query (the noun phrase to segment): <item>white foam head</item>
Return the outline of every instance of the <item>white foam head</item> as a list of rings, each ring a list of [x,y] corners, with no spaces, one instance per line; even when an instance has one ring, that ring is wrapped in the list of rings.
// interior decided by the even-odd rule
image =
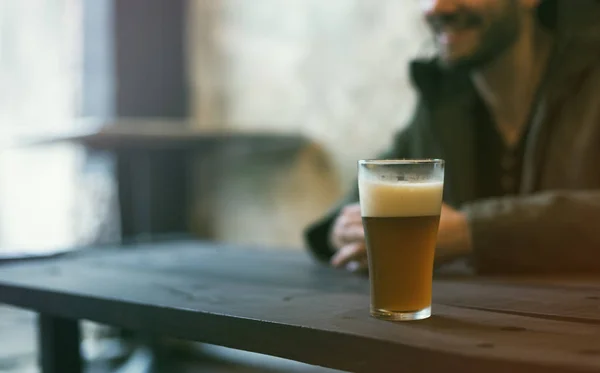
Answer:
[[[400,181],[396,182],[364,179],[359,181],[359,191],[362,217],[401,217],[424,216],[434,216],[440,214],[443,194],[443,182],[438,181],[424,182],[416,182]]]

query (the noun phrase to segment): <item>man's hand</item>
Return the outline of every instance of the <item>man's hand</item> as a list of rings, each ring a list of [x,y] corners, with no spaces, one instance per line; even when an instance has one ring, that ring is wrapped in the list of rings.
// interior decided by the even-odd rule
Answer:
[[[334,223],[331,236],[331,242],[337,251],[331,261],[332,266],[339,268],[345,268],[353,272],[364,272],[368,267],[367,254],[365,240],[365,236],[359,204],[352,204],[344,208]],[[458,257],[468,254],[472,249],[471,237],[466,216],[461,212],[443,203],[441,213],[437,239],[436,262],[443,263]]]
[[[472,249],[471,235],[467,219],[465,214],[443,203],[440,218],[439,228],[437,238],[437,245],[435,258],[437,263],[441,264],[456,258],[470,253]]]
[[[364,231],[359,203],[345,206],[334,223],[331,234],[331,243],[337,251],[331,261],[332,266],[339,268],[345,268],[353,272],[363,272],[367,269],[368,265]]]

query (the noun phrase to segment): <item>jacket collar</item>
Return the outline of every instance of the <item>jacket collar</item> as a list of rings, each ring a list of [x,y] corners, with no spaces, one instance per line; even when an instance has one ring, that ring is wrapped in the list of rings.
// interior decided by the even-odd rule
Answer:
[[[478,95],[467,75],[449,72],[440,67],[437,58],[425,60],[415,60],[410,65],[410,74],[413,85],[419,93],[421,104],[426,106],[428,120],[424,124],[436,140],[446,162],[452,196],[459,201],[467,201],[475,196],[474,184],[475,176],[474,125],[473,108],[478,99]],[[536,114],[532,119],[530,137],[527,142],[526,156],[524,168],[524,191],[531,192],[535,187],[542,155],[551,131],[550,110],[558,110],[561,102],[574,94],[589,70],[600,66],[600,41],[593,38],[589,39],[573,38],[569,40],[557,40],[551,62],[542,87],[543,91],[533,110]]]
[[[425,109],[427,120],[417,125],[422,126],[421,130],[430,132],[428,137],[434,140],[441,156],[446,162],[446,188],[448,201],[458,205],[475,197],[475,153],[474,144],[475,138],[473,110],[478,99],[476,92],[467,75],[448,72],[440,67],[436,58],[428,60],[417,60],[412,62],[410,66],[410,72],[413,85],[417,89],[421,104]]]

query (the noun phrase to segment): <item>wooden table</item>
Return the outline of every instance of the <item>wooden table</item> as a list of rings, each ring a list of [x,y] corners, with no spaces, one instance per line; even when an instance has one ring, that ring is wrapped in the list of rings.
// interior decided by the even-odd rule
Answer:
[[[117,248],[80,252],[45,261],[16,263],[0,267],[0,302],[40,312],[40,337],[43,372],[79,372],[77,320],[85,319],[126,328],[257,352],[348,371],[365,372],[403,371],[410,372],[575,372],[600,371],[600,279],[480,279],[465,277],[451,277],[435,281],[433,317],[421,322],[395,323],[372,319],[368,314],[368,280],[314,263],[305,253],[275,251],[184,241],[139,246],[126,251]]]

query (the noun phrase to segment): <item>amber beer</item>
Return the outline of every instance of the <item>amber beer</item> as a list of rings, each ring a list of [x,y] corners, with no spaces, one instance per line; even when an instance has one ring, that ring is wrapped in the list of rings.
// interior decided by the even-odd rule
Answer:
[[[431,313],[432,276],[437,232],[442,201],[443,187],[443,161],[437,161],[409,161],[396,161],[405,163],[398,164],[388,163],[372,165],[359,173],[359,185],[361,209],[365,231],[369,263],[371,287],[371,314],[376,317],[395,320],[415,320],[429,317]]]

